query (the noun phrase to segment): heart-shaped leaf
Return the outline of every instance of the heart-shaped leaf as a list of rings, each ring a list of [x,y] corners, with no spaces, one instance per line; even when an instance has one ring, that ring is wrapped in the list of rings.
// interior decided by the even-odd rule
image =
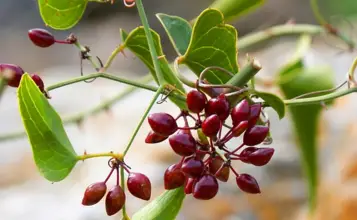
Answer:
[[[131,50],[149,69],[155,80],[158,84],[158,80],[155,71],[149,48],[146,37],[143,27],[139,27],[131,31],[128,35],[123,31],[121,31],[121,35],[125,40],[122,45],[123,48],[127,48]],[[151,30],[152,35],[156,50],[159,57],[160,57],[159,62],[160,68],[164,75],[165,81],[174,86],[183,93],[185,93],[184,87],[177,77],[174,73],[167,60],[164,56],[161,45],[160,37],[155,31]],[[182,109],[187,109],[185,101],[174,99],[176,98],[169,97],[176,105]]]
[[[185,195],[183,187],[175,189],[166,191],[161,195],[133,215],[132,220],[174,220],[179,212],[181,208]]]
[[[61,30],[65,30],[71,28],[79,22],[82,17],[87,5],[88,0],[38,0],[38,4],[41,16],[45,24],[49,26],[54,29]]]
[[[282,99],[275,95],[271,93],[262,92],[254,91],[253,93],[262,99],[271,107],[276,111],[280,119],[282,119],[285,115],[285,105]]]
[[[177,16],[173,16],[161,13],[156,14],[156,15],[159,20],[164,28],[169,37],[170,40],[176,51],[179,55],[182,55],[186,53],[188,46],[190,42],[192,32],[192,28],[188,21],[182,18]]]
[[[194,25],[192,34],[189,46],[184,56],[180,57],[180,63],[186,64],[198,77],[205,68],[213,66],[218,66],[227,70],[234,74],[238,72],[237,53],[237,31],[233,26],[225,24],[222,13],[214,9],[207,9],[201,13]],[[216,84],[225,84],[232,76],[222,71],[215,70],[210,70],[206,78],[210,82]]]
[[[41,174],[49,181],[56,182],[63,180],[71,171],[77,161],[77,156],[69,140],[62,124],[61,119],[58,114],[53,108],[34,82],[30,76],[26,73],[22,77],[18,91],[18,99],[19,107],[24,126],[31,145],[35,162]]]

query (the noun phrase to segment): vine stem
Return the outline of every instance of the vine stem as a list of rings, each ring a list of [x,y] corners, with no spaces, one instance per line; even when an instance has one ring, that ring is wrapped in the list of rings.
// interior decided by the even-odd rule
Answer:
[[[2,95],[7,85],[7,81],[4,77],[0,77],[0,100],[1,100]]]
[[[95,69],[99,70],[100,68],[100,67],[95,61],[94,63],[93,57],[92,57],[84,46],[80,44],[78,40],[77,39],[74,43],[75,46],[83,53],[83,52],[87,53],[88,57],[87,58]]]
[[[77,156],[77,160],[79,161],[82,160],[82,161],[93,158],[104,157],[109,157],[117,159],[121,161],[123,161],[123,156],[124,158],[123,154],[119,154],[111,152],[107,152],[109,153],[102,153],[88,154],[86,153],[82,155]]]
[[[154,43],[147,17],[145,12],[144,7],[142,3],[142,0],[137,0],[135,1],[139,16],[141,20],[146,36],[147,39],[150,52],[152,58],[155,71],[160,85],[165,85],[166,83],[165,79],[160,67],[157,52]]]
[[[165,86],[161,85],[156,92],[149,105],[145,111],[142,117],[139,122],[139,123],[134,131],[134,132],[131,138],[130,139],[128,144],[126,148],[123,153],[124,158],[130,148],[137,134],[146,118],[151,109],[155,103],[156,100],[162,92],[164,90]]]
[[[357,85],[357,81],[356,83],[354,76],[354,73],[357,67],[357,57],[356,57],[353,62],[350,68],[348,73],[349,83],[348,83],[350,87],[351,82],[354,86]]]
[[[116,47],[111,54],[107,60],[103,68],[103,70],[107,70],[110,66],[118,54],[123,51],[124,47],[123,45],[120,45]]]
[[[120,166],[120,174],[121,186],[124,192],[125,192],[125,185],[124,170],[123,166],[124,165]],[[122,217],[122,219],[126,220],[130,219],[128,215],[127,215],[125,203],[124,204],[122,208],[123,219]]]

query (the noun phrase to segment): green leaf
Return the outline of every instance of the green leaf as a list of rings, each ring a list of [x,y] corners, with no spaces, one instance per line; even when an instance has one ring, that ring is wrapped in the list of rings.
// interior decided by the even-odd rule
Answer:
[[[48,101],[28,74],[26,72],[22,78],[17,92],[19,107],[24,126],[31,145],[35,162],[41,174],[48,180],[54,182],[60,181],[67,177],[77,162],[77,156],[68,138],[63,126],[61,119],[58,114],[49,103]]]
[[[122,46],[128,48],[148,67],[156,82],[158,83],[158,81],[151,56],[146,37],[143,27],[138,27],[132,31],[127,35],[125,40]],[[160,37],[155,31],[151,30],[155,46],[158,56],[163,56],[159,60],[160,67],[164,75],[165,81],[174,86],[183,93],[185,93],[184,87],[177,77],[174,73],[167,60],[164,56],[161,45]],[[182,109],[187,109],[185,101],[174,99],[176,98],[169,97],[176,105]],[[125,32],[121,31],[122,33],[122,38],[125,38]]]
[[[38,0],[38,3],[41,16],[45,24],[49,26],[54,29],[60,30],[64,30],[69,29],[76,25],[82,17],[87,5],[88,0]]]
[[[288,108],[291,114],[295,135],[300,149],[303,168],[305,173],[308,186],[310,210],[313,211],[316,205],[316,197],[318,181],[318,161],[317,152],[318,124],[323,107],[317,103],[313,105],[289,106]],[[302,60],[304,52],[308,47],[311,38],[307,36],[303,36],[298,47],[298,53],[295,55],[293,60],[282,69],[279,75],[280,88],[287,100],[303,94],[333,88],[333,74],[330,67],[321,67],[305,68]]]
[[[185,63],[198,77],[205,68],[212,66],[219,66],[229,71],[234,74],[238,72],[237,53],[237,30],[231,25],[224,24],[222,13],[214,9],[207,9],[201,13],[193,27],[193,33],[191,37],[190,44],[184,56],[180,57],[180,63]],[[206,79],[213,84],[225,84],[231,77],[231,76],[221,71],[215,70],[211,70],[207,75]]]
[[[226,21],[231,20],[238,17],[248,13],[252,11],[265,3],[265,0],[217,0],[208,8],[214,8],[220,10],[224,15],[226,19]]]
[[[254,91],[253,93],[262,99],[271,107],[276,111],[280,119],[282,119],[285,115],[285,105],[282,99],[275,95],[271,93],[262,92]]]
[[[133,215],[132,220],[174,220],[179,212],[181,208],[185,196],[184,192],[183,187],[167,191],[166,191],[161,195]]]
[[[186,53],[188,46],[190,42],[192,32],[192,28],[188,21],[180,17],[176,16],[171,16],[166,14],[160,13],[156,14],[156,15],[159,20],[164,28],[169,37],[170,40],[176,51],[179,55],[182,55]]]

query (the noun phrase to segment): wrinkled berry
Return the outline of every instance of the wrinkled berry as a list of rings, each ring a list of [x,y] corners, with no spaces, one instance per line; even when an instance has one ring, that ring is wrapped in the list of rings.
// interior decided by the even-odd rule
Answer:
[[[267,136],[269,132],[269,128],[265,126],[260,125],[256,125],[251,128],[248,129],[245,133],[243,137],[243,143],[248,146],[253,146],[262,143]]]
[[[92,184],[86,188],[82,201],[82,204],[86,206],[90,206],[95,204],[99,202],[104,196],[106,192],[107,188],[106,184],[103,182],[100,182]]]
[[[229,166],[225,165],[223,160],[220,156],[216,156],[212,158],[209,164],[209,169],[210,173],[216,177],[219,180],[223,182],[227,182],[229,178],[229,175],[230,171]],[[216,172],[219,171],[218,173]]]
[[[175,165],[171,165],[165,172],[164,177],[164,185],[166,190],[169,190],[177,188],[181,186],[185,183],[185,180],[186,178],[184,174],[178,166],[177,164],[173,164]]]
[[[199,113],[205,108],[207,100],[206,97],[203,93],[196,90],[191,90],[187,95],[186,101],[188,109],[192,112],[195,113]]]
[[[215,114],[208,117],[203,121],[202,126],[202,131],[205,135],[209,137],[213,137],[217,135],[217,134],[221,128],[222,127],[222,123],[218,116]]]
[[[190,158],[190,159],[184,162],[181,168],[181,171],[189,177],[197,177],[201,176],[201,175],[204,170],[204,164],[202,160],[199,160],[195,158]]]
[[[247,193],[256,194],[260,193],[260,189],[258,184],[255,178],[248,174],[243,174],[245,173],[241,174],[237,177],[236,178],[236,182],[239,188],[243,191]]]
[[[145,140],[145,143],[149,144],[153,144],[158,143],[165,141],[168,137],[162,136],[152,131],[150,131]]]
[[[40,76],[36,74],[32,74],[31,77],[32,79],[39,88],[41,92],[44,92],[45,91],[44,84],[44,83]]]
[[[124,192],[120,186],[118,185],[116,186],[114,186],[108,193],[106,197],[105,205],[106,207],[106,212],[108,216],[111,216],[115,214],[120,211],[125,203],[126,197]]]
[[[205,111],[206,116],[209,116],[215,114],[219,117],[221,121],[223,121],[227,119],[229,115],[230,107],[230,106],[229,102],[224,94],[220,94],[217,98],[213,98],[209,100],[206,106]]]
[[[185,194],[191,194],[195,183],[196,181],[196,179],[194,178],[186,178],[185,184],[184,186],[184,190]]]
[[[159,135],[167,137],[176,132],[178,127],[176,122],[174,118],[170,115],[166,113],[154,113],[150,115],[149,114],[148,121],[153,131]]]
[[[249,127],[254,126],[257,122],[260,116],[261,110],[262,105],[260,104],[254,104],[250,106],[250,115],[248,120],[249,122]]]
[[[196,142],[192,135],[191,135],[190,131],[186,130],[180,130],[177,134],[173,135],[169,138],[169,142],[171,147],[176,154],[183,156],[189,156],[193,154],[195,152],[196,148]]]
[[[134,196],[141,199],[146,200],[150,200],[151,194],[151,183],[149,179],[146,175],[139,173],[131,172],[128,177],[127,182],[127,186],[130,193]]]
[[[28,31],[28,35],[31,41],[36,45],[43,48],[48,47],[54,44],[55,43],[55,39],[53,35],[49,32],[47,30],[36,28],[38,29],[32,29]]]
[[[1,75],[7,70],[12,71],[13,75],[9,78],[7,82],[8,86],[15,87],[15,88],[19,86],[21,79],[21,78],[24,73],[23,69],[20,67],[16,65],[12,64],[0,64],[0,75]]]
[[[249,102],[245,99],[244,99],[237,105],[232,109],[231,113],[231,117],[233,125],[234,126],[238,125],[240,122],[248,120],[250,116],[250,107]]]
[[[193,195],[196,199],[207,200],[211,199],[216,196],[217,192],[218,192],[219,186],[216,178],[213,176],[209,174],[206,174],[199,178],[197,182],[194,184],[193,191]]]
[[[250,163],[256,166],[262,166],[267,164],[271,159],[274,153],[274,149],[272,148],[258,148],[258,149],[251,153],[246,157],[246,160]]]

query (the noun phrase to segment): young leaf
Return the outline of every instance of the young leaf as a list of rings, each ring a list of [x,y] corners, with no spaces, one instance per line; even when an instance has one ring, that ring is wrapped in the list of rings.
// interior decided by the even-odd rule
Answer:
[[[220,10],[224,15],[226,21],[231,20],[238,17],[243,15],[253,10],[262,5],[265,1],[266,0],[216,0],[210,7],[210,8],[214,8]]]
[[[182,55],[186,53],[188,46],[189,45],[192,32],[192,28],[188,21],[180,17],[176,16],[171,16],[166,14],[160,13],[156,14],[156,15],[159,20],[164,28],[169,37],[170,40],[176,51],[179,55]]]
[[[38,0],[38,3],[41,16],[45,24],[49,26],[54,29],[60,30],[64,30],[69,29],[76,25],[82,17],[87,5],[88,1],[89,0]]]
[[[275,95],[271,93],[262,92],[254,91],[254,94],[261,98],[262,99],[271,107],[276,111],[280,119],[282,119],[285,115],[285,105],[282,99]]]
[[[181,208],[185,195],[183,187],[175,189],[166,191],[150,203],[133,215],[132,220],[174,220],[179,212]]]
[[[237,31],[233,26],[224,24],[224,19],[222,13],[214,9],[207,9],[201,13],[194,25],[192,34],[189,46],[184,56],[180,57],[180,63],[185,63],[197,76],[206,68],[212,66],[219,66],[233,73],[234,74],[238,72],[237,53]],[[213,84],[222,84],[227,82],[232,77],[228,74],[217,70],[211,70],[207,75],[206,79]]]
[[[121,31],[122,38],[126,38],[122,46],[128,48],[143,62],[144,62],[149,69],[155,80],[158,84],[158,80],[155,71],[153,63],[149,49],[145,33],[143,27],[139,27],[131,31],[126,37],[125,32]],[[170,84],[174,86],[179,90],[184,93],[185,93],[184,87],[172,70],[167,60],[164,56],[161,45],[160,37],[155,31],[151,30],[157,53],[160,57],[159,61],[160,67],[164,75],[165,80]],[[187,109],[185,101],[175,99],[170,97],[170,98],[176,105],[182,109]]]
[[[49,103],[48,101],[27,73],[22,76],[22,77],[18,91],[18,99],[19,107],[24,126],[31,145],[35,162],[41,174],[49,181],[56,182],[63,180],[71,171],[77,161],[77,156],[69,140],[62,124],[61,119],[58,114]]]

